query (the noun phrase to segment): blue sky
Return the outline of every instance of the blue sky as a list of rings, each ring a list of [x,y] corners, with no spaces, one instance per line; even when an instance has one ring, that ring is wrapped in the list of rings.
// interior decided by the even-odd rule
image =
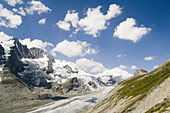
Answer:
[[[53,44],[54,47],[44,47],[48,53],[52,53],[50,51],[57,45],[65,40],[65,43],[73,42],[78,43],[77,41],[78,39],[80,46],[84,42],[86,42],[86,49],[84,50],[86,53],[81,52],[81,55],[77,54],[69,56],[61,52],[61,49],[56,49],[55,54],[56,54],[55,59],[61,59],[76,62],[76,60],[84,58],[103,64],[104,67],[109,69],[123,65],[127,67],[122,68],[133,73],[137,68],[131,69],[132,64],[139,68],[143,68],[149,71],[153,70],[153,66],[159,65],[170,58],[170,40],[169,36],[170,26],[170,0],[61,0],[39,0],[45,7],[50,8],[45,10],[40,14],[38,14],[38,11],[34,10],[32,14],[24,8],[30,8],[31,0],[27,0],[30,2],[19,0],[21,3],[11,5],[7,1],[9,0],[0,0],[0,4],[4,5],[3,6],[3,10],[5,8],[20,16],[22,18],[22,22],[14,28],[4,26],[0,24],[0,32],[3,32],[8,35],[24,40],[26,38],[30,38],[32,42],[32,40],[36,39]],[[83,25],[85,21],[78,25],[80,27],[73,27],[69,21],[70,26],[69,31],[61,29],[56,23],[60,21],[64,21],[67,11],[71,11],[75,10],[74,13],[78,13],[79,20],[87,17],[86,13],[89,8],[96,8],[101,5],[100,11],[103,15],[107,15],[107,12],[112,4],[120,7],[121,13],[117,12],[116,16],[113,16],[107,20],[106,19],[105,29],[97,31],[98,35],[95,37],[94,35],[87,33],[84,29]],[[132,31],[128,31],[128,27],[124,27],[128,24],[129,25],[130,20],[136,22],[136,25],[130,27],[136,27],[139,31],[135,34],[128,36]],[[26,15],[24,16],[20,14],[16,11],[12,10],[14,8],[18,9],[22,6]],[[122,27],[125,31],[120,31],[122,29],[116,29],[119,30],[117,37],[113,35],[117,26]],[[134,40],[129,40],[130,36],[139,38],[140,36],[141,39],[134,42]],[[42,24],[38,24],[39,20],[43,19],[46,18],[46,22]],[[69,37],[77,28],[81,29],[71,37]],[[0,23],[4,18],[0,13]],[[96,27],[101,23],[96,20]],[[119,25],[124,22],[128,23],[121,26]],[[141,31],[137,28],[142,28],[145,30]],[[88,48],[91,52],[86,52]],[[116,13],[113,9],[112,13]],[[87,23],[86,27],[91,23]],[[128,32],[125,35],[124,32]],[[129,18],[129,21],[126,19]],[[122,40],[121,35],[123,38]]]

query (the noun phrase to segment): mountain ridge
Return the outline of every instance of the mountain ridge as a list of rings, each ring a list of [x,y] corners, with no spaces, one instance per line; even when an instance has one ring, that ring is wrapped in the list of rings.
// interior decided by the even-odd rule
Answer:
[[[1,90],[0,91],[1,95],[0,99],[1,101],[0,106],[6,106],[10,107],[18,105],[23,103],[27,100],[34,100],[30,104],[37,101],[44,99],[53,99],[59,96],[69,96],[82,95],[102,90],[106,87],[114,87],[116,84],[132,75],[124,71],[120,74],[112,74],[110,73],[106,75],[101,74],[97,75],[93,75],[84,71],[80,69],[72,62],[62,60],[58,60],[47,54],[44,50],[37,48],[32,48],[28,49],[26,45],[22,45],[18,39],[9,37],[9,38],[1,40],[0,45],[0,86]],[[30,94],[28,98],[22,95],[26,93]],[[112,70],[112,72],[116,72],[116,70]],[[22,97],[17,99],[16,97]],[[22,85],[21,90],[19,89]],[[23,102],[21,101],[23,97]],[[16,100],[15,102],[12,100]],[[17,86],[14,88],[12,87]],[[20,92],[20,94],[17,93]],[[117,70],[120,71],[122,70]]]
[[[144,113],[148,111],[157,104],[161,102],[165,99],[169,99],[170,91],[170,65],[170,59],[167,60],[167,61],[162,64],[157,68],[151,72],[147,74],[137,76],[133,76],[133,77],[123,81],[118,84],[118,86],[111,91],[110,92],[107,96],[98,102],[93,108],[86,112],[91,113],[96,113],[100,112],[105,113],[114,113],[112,112],[119,113]],[[157,96],[152,96],[155,95]]]

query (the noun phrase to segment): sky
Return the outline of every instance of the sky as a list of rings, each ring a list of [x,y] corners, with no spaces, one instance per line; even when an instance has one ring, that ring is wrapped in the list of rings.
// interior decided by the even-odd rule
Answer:
[[[151,71],[159,65],[170,58],[170,11],[170,0],[61,0],[0,0],[0,39],[9,36],[19,38],[22,44],[29,46],[27,48],[36,47],[43,49],[48,53],[57,59],[72,61],[85,70],[87,70],[92,73],[98,73],[116,67],[123,69],[131,73],[133,73],[139,68],[145,69]]]

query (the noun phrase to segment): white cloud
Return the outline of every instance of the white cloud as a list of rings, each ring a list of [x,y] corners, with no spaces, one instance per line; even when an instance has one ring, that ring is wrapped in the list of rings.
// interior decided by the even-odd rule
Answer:
[[[12,10],[17,13],[23,16],[26,16],[26,12],[25,12],[23,7],[18,8],[20,9],[13,8]]]
[[[149,57],[145,57],[144,60],[149,61],[154,60],[155,57],[153,56],[147,56]]]
[[[117,58],[126,57],[126,55],[119,54],[118,53]]]
[[[121,14],[122,13],[121,9],[123,9],[119,7],[121,6],[115,4],[111,4],[109,7],[109,11],[108,9],[106,16],[105,14],[107,20],[111,20],[110,19],[115,17]]]
[[[41,13],[48,13],[46,12],[51,11],[51,9],[47,7],[42,3],[40,2],[42,1],[35,1],[33,0],[30,2],[27,3],[31,6],[26,8],[25,8],[27,13],[30,14],[34,14],[34,12],[38,12],[39,16]]]
[[[159,66],[160,65],[156,65],[152,67],[155,69],[159,67]]]
[[[123,70],[128,68],[128,67],[124,65],[120,65],[119,67],[116,67]]]
[[[130,69],[133,70],[138,69],[138,67],[134,65],[132,65]]]
[[[84,41],[85,42],[77,41],[70,41],[72,42],[65,40],[57,44],[55,48],[51,50],[51,54],[54,56],[56,56],[56,52],[60,53],[68,57],[83,56],[87,55],[88,54],[95,54],[97,53],[95,49],[92,49],[90,46],[92,45],[88,43]]]
[[[41,24],[45,24],[46,22],[46,18],[44,18],[38,21],[40,22],[37,23]]]
[[[24,2],[21,0],[3,0],[6,1],[9,5],[14,7],[16,4],[20,4],[20,5]]]
[[[87,16],[85,18],[81,19],[80,18],[79,24],[80,28],[85,31],[86,34],[91,35],[94,37],[97,37],[99,34],[101,30],[103,30],[107,29],[107,24],[109,19],[110,21],[110,19],[115,17],[120,14],[121,14],[121,9],[118,5],[114,4],[111,4],[109,9],[106,15],[105,15],[100,11],[101,7],[101,6],[96,7],[98,8],[89,8],[86,13]]]
[[[22,20],[21,16],[15,14],[11,11],[5,8],[4,9],[2,4],[0,4],[0,26],[3,26],[13,28],[17,28],[17,25],[18,27],[21,23],[22,25]]]
[[[18,10],[15,8],[12,9],[13,12],[17,12]]]
[[[0,43],[4,41],[5,41],[9,40],[13,38],[12,36],[9,36],[3,32],[0,32]]]
[[[141,39],[144,35],[148,34],[151,30],[151,28],[147,28],[142,26],[140,27],[135,27],[136,23],[135,19],[131,18],[127,18],[127,19],[118,25],[115,29],[113,35],[114,37],[118,37],[119,39],[130,40],[134,42],[135,43]]]
[[[84,58],[83,58],[76,60],[76,63],[75,63],[77,67],[78,67],[83,70],[88,72],[95,73],[103,72],[107,70],[102,64],[93,60],[91,60]]]
[[[74,28],[77,28],[78,20],[79,20],[78,13],[75,12],[75,10],[71,11],[67,11],[67,13],[63,21],[60,20],[58,23],[55,24],[58,25],[59,28],[67,31],[71,29],[70,28],[71,24]]]
[[[59,28],[64,30],[69,31],[70,29],[70,25],[71,27],[70,23],[64,21],[60,21],[57,23],[55,24],[58,25]]]
[[[77,28],[78,20],[79,20],[78,13],[75,12],[75,10],[71,11],[67,11],[67,13],[65,17],[64,21],[69,22],[71,22],[72,26],[76,28]]]
[[[77,13],[74,11],[67,11],[67,13],[63,21],[60,20],[57,24],[59,28],[60,28],[67,31],[71,29],[70,28],[71,24],[74,28],[76,28],[75,32],[72,33],[75,34],[77,33],[77,31],[81,30],[85,31],[85,34],[92,35],[93,37],[97,37],[99,34],[101,30],[105,30],[109,24],[109,20],[121,14],[121,9],[118,5],[114,4],[111,4],[108,11],[107,10],[107,14],[105,15],[100,11],[101,7],[101,6],[96,7],[98,8],[88,8],[87,12],[85,13],[86,15],[86,17],[82,18],[79,20],[78,13]]]
[[[28,48],[30,48],[34,47],[42,49],[46,51],[46,48],[49,46],[55,47],[54,46],[52,43],[44,42],[40,41],[42,40],[35,39],[31,41],[31,39],[29,38],[27,38],[23,40],[20,40],[21,44],[26,45],[27,45]]]
[[[18,11],[18,15],[19,14],[23,16],[26,16],[26,14],[23,8],[24,7],[20,7]]]

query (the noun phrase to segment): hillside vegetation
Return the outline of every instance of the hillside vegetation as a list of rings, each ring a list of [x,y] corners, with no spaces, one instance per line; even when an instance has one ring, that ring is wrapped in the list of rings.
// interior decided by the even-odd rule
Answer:
[[[133,77],[120,83],[119,84],[116,88],[111,91],[105,98],[100,101],[90,110],[87,112],[94,113],[99,113],[97,112],[104,113],[116,113],[133,112],[131,113],[144,112],[151,113],[158,110],[160,113],[163,108],[162,112],[167,110],[169,106],[169,102],[170,88],[169,84],[170,80],[170,58],[169,60],[159,66],[158,68],[147,74],[142,75]],[[159,101],[155,102],[154,101],[158,100],[153,98],[155,97],[159,99]],[[160,106],[159,109],[155,109],[156,106]],[[159,92],[164,88],[163,92]],[[158,94],[158,92],[163,94],[156,95]],[[151,105],[146,105],[149,103],[151,103]],[[164,105],[160,104],[164,102]],[[148,102],[145,100],[149,100]],[[153,102],[149,102],[149,101],[153,101]],[[152,106],[149,108],[147,107]],[[141,104],[143,103],[144,105]]]

